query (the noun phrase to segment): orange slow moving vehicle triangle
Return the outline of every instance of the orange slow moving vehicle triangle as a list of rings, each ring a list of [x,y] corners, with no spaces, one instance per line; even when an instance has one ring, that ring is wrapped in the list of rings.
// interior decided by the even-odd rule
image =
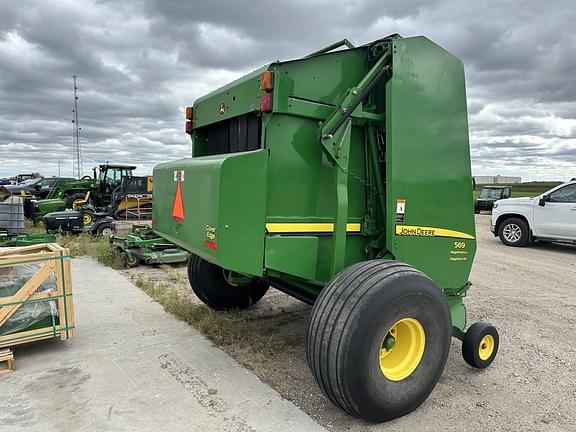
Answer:
[[[172,216],[175,220],[179,222],[183,222],[185,215],[184,211],[183,198],[181,188],[181,183],[177,182],[173,205],[172,210]]]

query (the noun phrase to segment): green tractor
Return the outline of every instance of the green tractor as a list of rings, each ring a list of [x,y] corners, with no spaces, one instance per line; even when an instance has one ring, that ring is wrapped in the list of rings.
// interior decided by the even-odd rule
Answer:
[[[92,223],[92,215],[96,208],[102,208],[112,203],[114,194],[121,186],[123,179],[133,177],[133,171],[137,167],[129,165],[110,164],[106,163],[93,170],[93,177],[85,176],[78,180],[67,180],[59,181],[45,199],[33,202],[31,217],[35,223],[41,221],[43,216],[49,213],[66,209],[75,209],[83,206],[88,208],[84,216],[84,222],[86,226]]]
[[[393,35],[356,48],[345,40],[297,60],[272,63],[199,99],[186,110],[186,130],[192,137],[192,157],[158,165],[154,170],[155,197],[152,226],[159,235],[191,252],[187,270],[193,292],[208,306],[220,310],[248,308],[258,302],[271,286],[312,305],[306,339],[307,362],[322,391],[333,403],[350,414],[377,423],[407,414],[427,399],[443,372],[453,336],[462,341],[463,358],[479,370],[493,363],[500,340],[496,328],[482,321],[468,326],[464,299],[471,285],[469,278],[476,247],[464,71],[462,61],[426,38]]]

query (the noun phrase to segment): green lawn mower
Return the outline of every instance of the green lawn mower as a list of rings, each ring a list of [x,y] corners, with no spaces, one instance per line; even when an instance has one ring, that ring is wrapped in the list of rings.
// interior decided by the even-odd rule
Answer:
[[[134,267],[141,263],[148,265],[155,264],[169,264],[187,262],[189,253],[155,234],[149,226],[145,225],[133,225],[132,231],[125,236],[111,235],[110,240],[111,247],[118,253],[126,267]]]

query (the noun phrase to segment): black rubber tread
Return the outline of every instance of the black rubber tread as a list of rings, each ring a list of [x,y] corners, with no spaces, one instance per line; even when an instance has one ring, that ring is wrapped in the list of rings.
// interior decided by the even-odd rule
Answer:
[[[503,244],[514,247],[522,247],[527,245],[529,241],[530,236],[529,227],[527,223],[522,219],[515,217],[506,219],[500,223],[498,231],[498,235]],[[505,226],[510,223],[513,223],[519,226],[522,232],[521,237],[519,241],[514,243],[509,241],[505,240],[502,234]]]
[[[69,209],[73,209],[73,203],[78,199],[84,199],[86,195],[87,194],[79,193],[75,193],[67,198],[65,203],[65,207]]]
[[[462,354],[465,361],[474,368],[483,369],[489,366],[494,360],[497,354],[499,346],[499,335],[497,329],[489,323],[481,321],[479,321],[470,326],[466,332],[462,344]],[[488,359],[484,360],[480,359],[478,351],[480,342],[484,336],[489,334],[492,335],[494,339],[494,350],[492,354]]]
[[[334,336],[334,323],[344,313],[350,313],[345,309],[360,298],[370,286],[366,286],[363,290],[349,289],[326,289],[330,286],[343,285],[347,287],[352,287],[351,282],[358,282],[359,277],[364,276],[364,281],[376,274],[378,279],[387,275],[380,274],[382,270],[378,264],[383,264],[383,261],[369,261],[356,264],[339,273],[321,293],[310,316],[315,316],[316,304],[319,310],[317,323],[318,327],[314,333],[321,341]],[[333,367],[324,368],[320,366],[325,363],[325,358],[328,354],[327,350],[323,352],[321,344],[316,343],[316,348],[314,352],[315,366],[310,368],[318,379],[320,386],[333,402],[352,415],[357,416],[356,412],[343,397],[339,387],[334,391],[329,384],[328,370],[334,370]],[[393,274],[397,270],[414,269],[406,264],[395,262],[387,262],[389,271]]]
[[[137,256],[133,254],[126,252],[123,253],[126,255],[125,265],[128,267],[134,267],[138,266],[139,260]]]
[[[199,299],[207,305],[214,309],[220,310],[243,309],[250,307],[259,301],[269,289],[269,285],[261,281],[257,281],[248,285],[236,286],[229,285],[224,276],[223,269],[206,261],[195,254],[190,254],[187,266],[188,278],[192,289]]]
[[[327,285],[322,291],[316,302],[310,315],[310,321],[306,338],[307,353],[313,353],[313,355],[307,355],[309,366],[317,380],[321,388],[329,397],[334,403],[340,406],[350,414],[355,415],[354,411],[349,407],[344,399],[338,398],[338,394],[333,392],[328,384],[328,380],[320,366],[323,360],[321,350],[321,345],[316,342],[318,339],[323,340],[328,332],[333,328],[326,324],[326,318],[332,316],[334,321],[338,316],[333,311],[338,307],[342,308],[342,302],[347,302],[355,292],[354,290],[329,290]],[[335,278],[331,281],[329,285],[338,285],[345,284],[350,287],[349,282],[354,281],[360,275],[366,271],[370,271],[372,261],[358,263],[337,274]],[[311,342],[314,348],[308,349]],[[370,275],[379,271],[379,269],[375,270]]]
[[[108,223],[103,223],[97,227],[97,234],[103,235],[102,234],[105,228],[106,229],[110,229],[113,234],[114,230],[112,224]]]
[[[416,408],[429,395],[440,376],[445,364],[450,345],[451,325],[449,308],[442,293],[424,274],[407,264],[393,261],[374,260],[355,264],[337,274],[331,282],[323,289],[314,306],[310,316],[306,342],[308,364],[320,387],[330,400],[350,414],[371,421],[383,421],[402,415]],[[438,305],[438,320],[442,321],[441,326],[441,336],[444,340],[440,341],[442,352],[440,357],[438,370],[434,371],[434,378],[430,387],[423,390],[422,395],[411,409],[401,408],[397,412],[379,413],[360,412],[358,408],[346,390],[346,380],[353,379],[342,375],[342,362],[348,348],[345,340],[351,329],[362,315],[357,308],[362,307],[362,301],[379,293],[387,282],[400,276],[405,277],[410,275],[425,279],[427,284],[433,286],[433,294]],[[403,299],[401,294],[397,299]]]

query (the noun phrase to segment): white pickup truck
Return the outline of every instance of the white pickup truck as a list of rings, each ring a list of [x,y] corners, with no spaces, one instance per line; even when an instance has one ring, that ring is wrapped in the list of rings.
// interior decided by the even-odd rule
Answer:
[[[512,198],[495,201],[491,218],[491,231],[507,246],[523,246],[535,240],[563,242],[576,244],[576,178],[575,178],[548,191],[536,197],[530,198]]]

